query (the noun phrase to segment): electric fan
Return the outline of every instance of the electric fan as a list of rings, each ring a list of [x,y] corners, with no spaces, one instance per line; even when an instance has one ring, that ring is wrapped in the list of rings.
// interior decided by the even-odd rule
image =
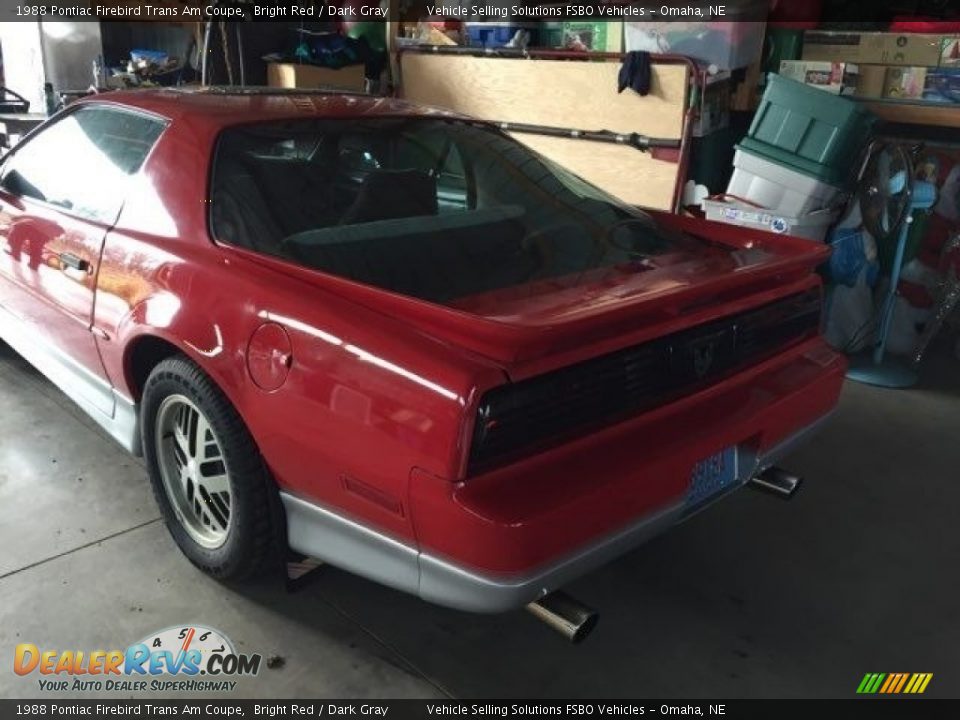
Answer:
[[[884,141],[875,141],[869,148],[867,158],[860,176],[858,195],[864,225],[879,245],[896,241],[887,292],[880,306],[879,322],[873,348],[864,356],[852,359],[847,378],[872,385],[894,388],[910,387],[917,382],[917,375],[913,369],[886,356],[886,344],[890,330],[913,211],[932,208],[936,201],[935,185],[914,179],[914,165],[910,153],[901,145]]]

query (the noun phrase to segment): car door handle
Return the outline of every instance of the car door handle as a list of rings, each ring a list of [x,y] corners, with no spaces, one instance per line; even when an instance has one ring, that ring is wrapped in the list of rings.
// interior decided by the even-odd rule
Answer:
[[[91,268],[89,261],[71,253],[60,253],[59,258],[62,265],[61,269],[68,267],[83,272],[89,272]]]

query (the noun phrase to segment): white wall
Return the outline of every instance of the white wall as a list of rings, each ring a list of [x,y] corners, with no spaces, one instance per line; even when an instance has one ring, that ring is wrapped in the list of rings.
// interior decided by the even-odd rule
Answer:
[[[0,22],[0,48],[3,54],[5,85],[31,102],[30,112],[45,113],[43,86],[46,81],[52,83],[56,91],[85,91],[93,82],[92,64],[94,59],[103,53],[99,22],[53,22]]]
[[[5,85],[31,102],[30,111],[42,113],[46,111],[43,94],[44,74],[44,67],[40,26],[39,22],[0,22],[0,47],[3,57]]]
[[[41,30],[44,62],[47,82],[51,82],[57,92],[68,91],[86,91],[93,82],[92,63],[103,52],[99,22],[63,22],[43,21],[40,26]]]

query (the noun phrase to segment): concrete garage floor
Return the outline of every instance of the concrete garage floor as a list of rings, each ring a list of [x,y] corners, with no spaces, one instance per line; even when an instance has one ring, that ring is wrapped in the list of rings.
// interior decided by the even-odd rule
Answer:
[[[240,684],[235,697],[647,697],[651,698],[850,697],[865,672],[934,672],[927,696],[960,696],[956,649],[960,644],[960,533],[956,522],[960,505],[960,364],[946,356],[930,358],[924,387],[894,392],[847,384],[839,411],[823,434],[784,464],[807,477],[807,485],[791,503],[745,489],[670,533],[571,586],[571,592],[601,611],[599,628],[583,646],[571,647],[523,612],[493,617],[473,616],[432,606],[331,568],[294,595],[267,582],[236,590],[209,580],[182,558],[159,521],[142,466],[115,446],[60,393],[0,343],[0,697],[39,697],[36,675],[23,679],[10,672],[13,647],[23,641],[54,649],[121,648],[161,628],[195,622],[221,628],[243,651],[282,655],[286,664]]]

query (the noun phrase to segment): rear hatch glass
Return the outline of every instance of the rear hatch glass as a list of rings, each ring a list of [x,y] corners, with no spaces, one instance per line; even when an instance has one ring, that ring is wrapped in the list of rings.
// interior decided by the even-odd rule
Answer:
[[[593,187],[490,126],[461,120],[415,117],[384,117],[280,122],[230,128],[222,132],[215,154],[211,188],[211,228],[217,240],[389,291],[440,304],[466,306],[463,298],[522,294],[525,287],[542,294],[545,281],[567,288],[595,280],[602,269],[639,273],[710,256],[729,259],[731,251],[690,236],[662,229],[648,216]]]

